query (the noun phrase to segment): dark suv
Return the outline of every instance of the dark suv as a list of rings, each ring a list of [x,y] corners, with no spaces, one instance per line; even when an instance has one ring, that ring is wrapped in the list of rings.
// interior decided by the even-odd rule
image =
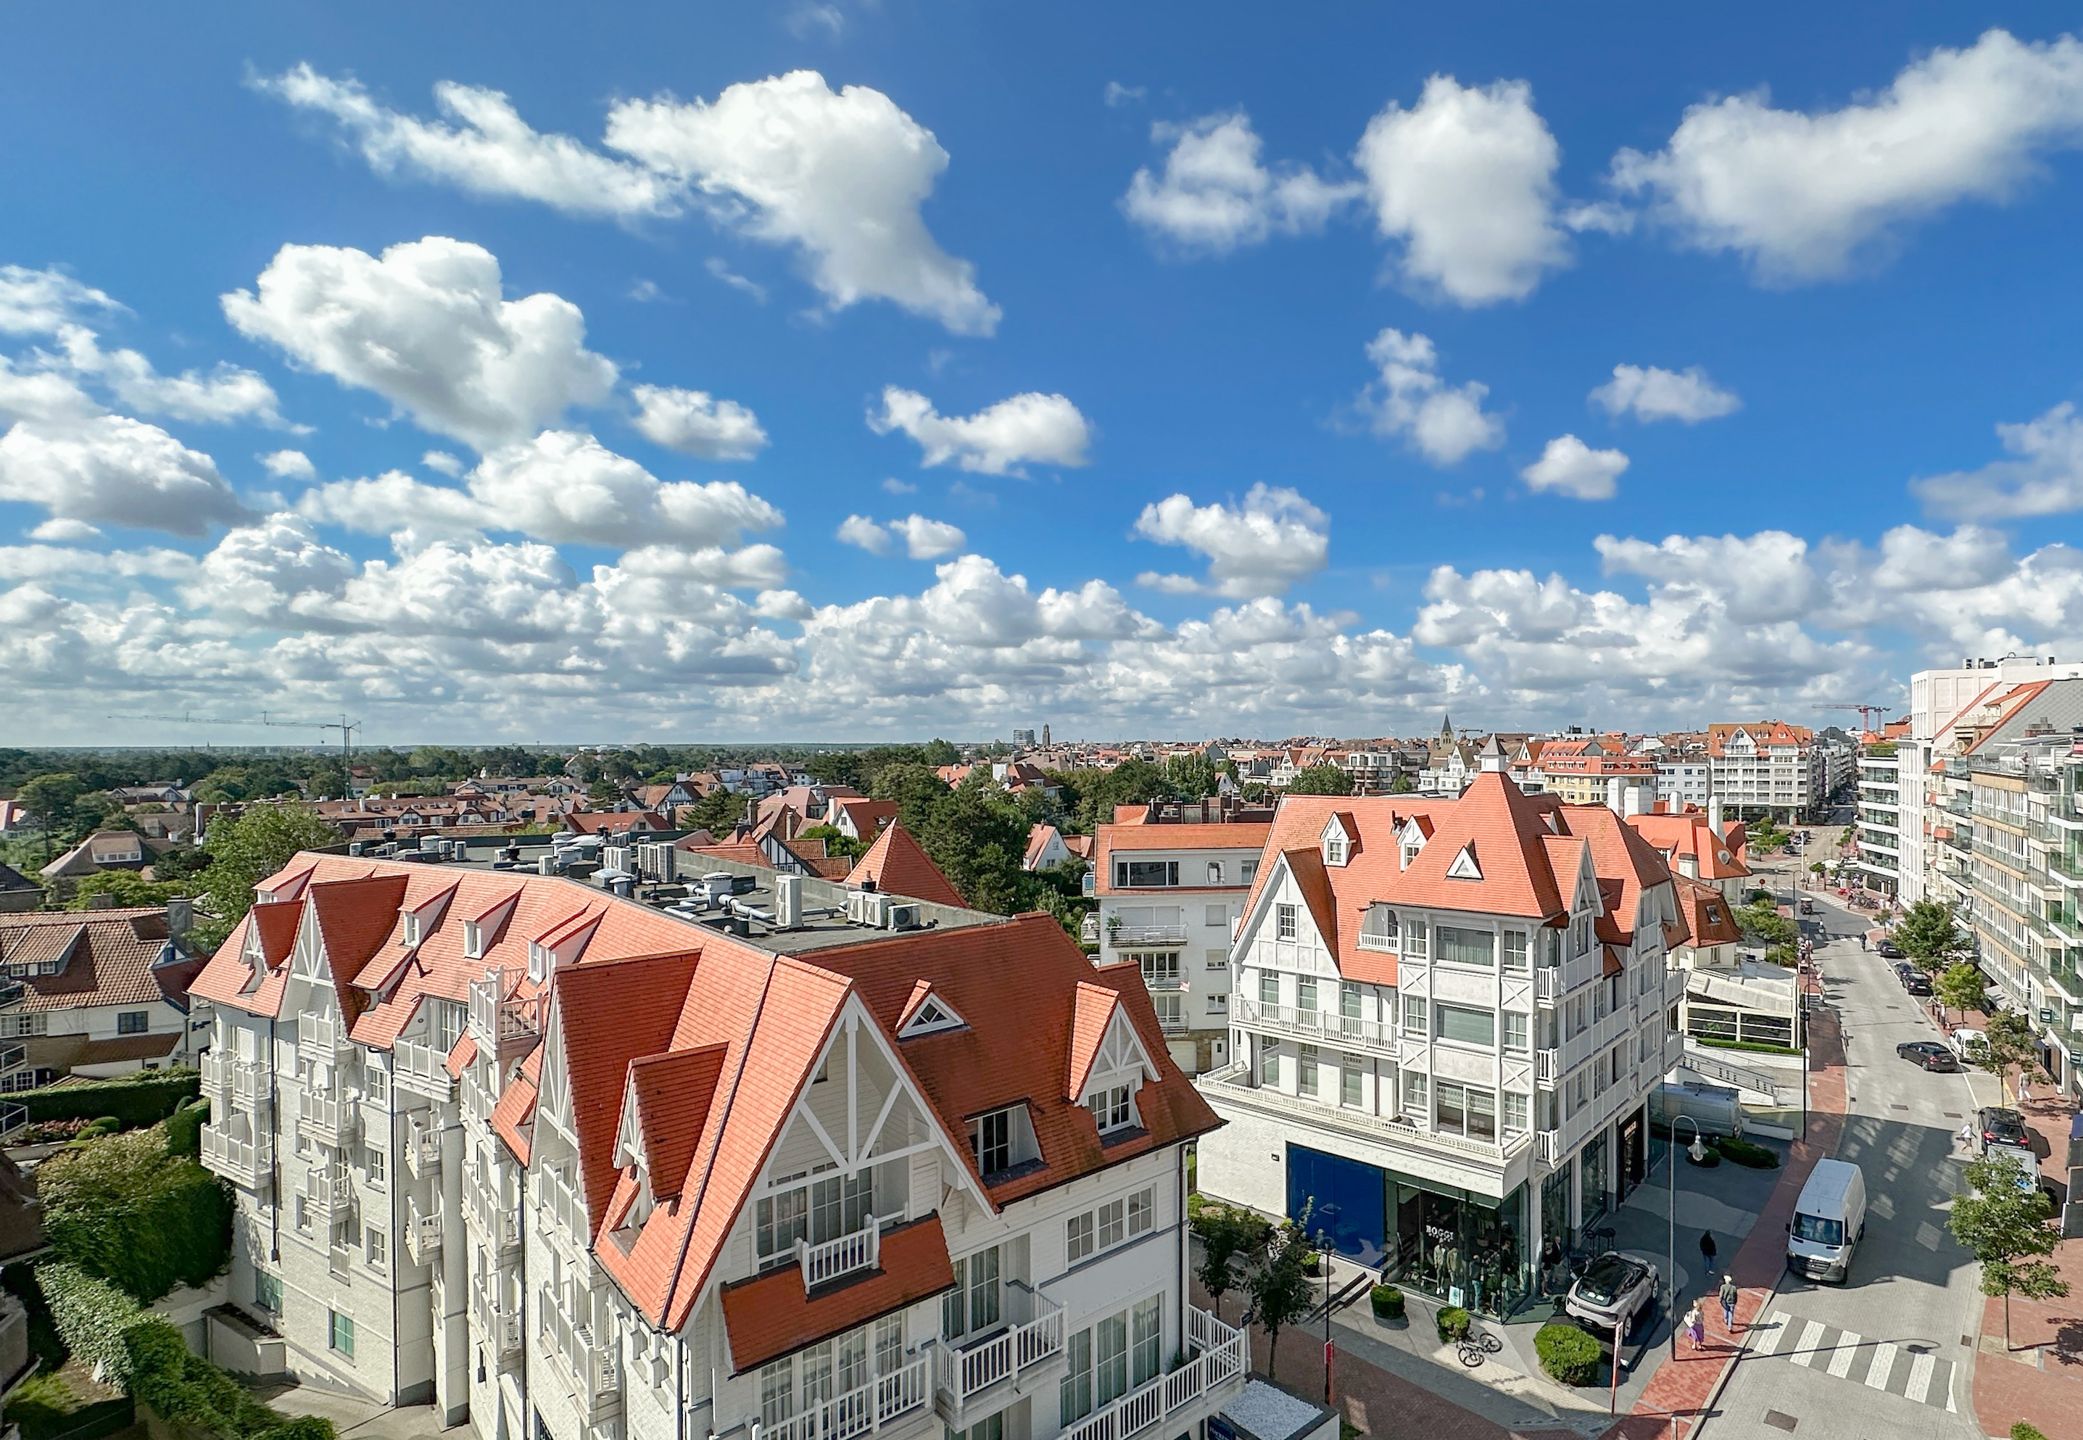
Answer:
[[[2015,1110],[1997,1107],[1985,1107],[1977,1110],[1976,1121],[1984,1153],[1992,1145],[2019,1147],[2029,1147],[2028,1134],[2021,1115]]]

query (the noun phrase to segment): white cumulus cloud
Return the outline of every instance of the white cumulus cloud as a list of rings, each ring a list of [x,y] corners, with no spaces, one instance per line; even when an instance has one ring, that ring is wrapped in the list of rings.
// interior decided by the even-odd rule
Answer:
[[[1145,507],[1134,526],[1136,535],[1163,544],[1181,546],[1205,556],[1209,562],[1206,581],[1176,575],[1144,574],[1137,583],[1174,594],[1202,590],[1238,599],[1277,595],[1323,568],[1328,552],[1328,516],[1293,489],[1254,484],[1240,504],[1195,505],[1189,496],[1179,493]]]
[[[1568,244],[1555,215],[1559,145],[1534,107],[1529,84],[1503,80],[1484,88],[1465,87],[1449,76],[1433,75],[1413,108],[1391,102],[1371,120],[1355,152],[1381,235],[1402,245],[1398,271],[1409,285],[1468,307],[1520,299],[1532,293],[1547,272],[1568,263]]]
[[[1843,276],[1913,223],[1963,201],[2005,202],[2038,173],[2042,155],[2083,143],[2083,44],[2072,36],[2030,43],[1993,28],[1966,49],[1939,48],[1907,65],[1886,89],[1837,109],[1812,112],[1775,108],[1764,91],[1715,99],[1690,107],[1663,149],[1651,155],[1625,149],[1614,158],[1613,179],[1625,191],[1650,197],[1657,213],[1694,247],[1738,253],[1764,280],[1785,283]]]
[[[976,285],[974,265],[944,252],[927,229],[920,211],[950,159],[935,137],[882,92],[860,85],[833,92],[819,73],[805,70],[729,86],[713,101],[667,97],[622,102],[607,117],[607,144],[708,199],[714,211],[754,238],[799,249],[812,282],[834,309],[881,298],[938,321],[954,333],[988,335],[995,330],[1000,313]]]
[[[641,434],[661,446],[709,460],[744,460],[754,458],[769,441],[754,412],[736,401],[716,399],[707,392],[654,385],[636,385],[630,391],[639,408],[634,424]]]
[[[97,377],[125,406],[143,413],[202,423],[231,424],[245,422],[292,430],[307,428],[290,425],[279,413],[279,401],[271,385],[256,372],[223,362],[208,372],[192,370],[176,375],[163,375],[138,350],[122,348],[104,352],[95,333],[82,325],[64,325],[58,333],[64,362],[77,375]]]
[[[1675,420],[1689,424],[1729,415],[1741,407],[1739,398],[1732,392],[1715,384],[1699,366],[1679,372],[1661,368],[1619,364],[1614,367],[1611,381],[1591,391],[1589,398],[1613,416],[1630,415],[1643,422]]]
[[[1553,493],[1581,500],[1610,500],[1617,492],[1617,479],[1629,467],[1629,458],[1617,449],[1592,449],[1572,433],[1550,439],[1540,458],[1522,469],[1520,474],[1532,490]]]
[[[1029,462],[1072,467],[1085,465],[1091,437],[1090,425],[1065,395],[1028,392],[1010,397],[967,417],[942,416],[922,393],[891,385],[884,390],[881,410],[870,412],[868,423],[877,434],[904,433],[922,448],[921,464],[932,467],[952,462],[965,471],[997,475],[1021,475],[1021,466]]]
[[[315,465],[305,453],[294,449],[282,449],[259,456],[260,463],[269,475],[277,479],[314,480],[317,474]]]
[[[261,274],[255,290],[226,293],[220,302],[229,321],[248,337],[273,344],[302,366],[379,395],[425,428],[485,448],[523,438],[557,422],[570,407],[596,405],[606,398],[618,375],[614,364],[584,347],[584,320],[577,306],[548,292],[505,300],[498,260],[482,247],[442,236],[391,246],[379,258],[352,248],[285,244]]]
[[[1380,377],[1361,394],[1358,404],[1378,435],[1399,437],[1435,465],[1454,466],[1473,451],[1495,449],[1504,442],[1505,428],[1501,418],[1482,409],[1489,387],[1473,380],[1451,387],[1439,376],[1437,353],[1432,341],[1426,336],[1385,327],[1370,343],[1367,352]]]
[[[1262,143],[1246,113],[1206,115],[1183,125],[1160,123],[1152,127],[1153,141],[1171,144],[1160,174],[1145,168],[1137,170],[1121,203],[1131,221],[1185,251],[1219,253],[1261,242],[1274,233],[1301,233],[1320,230],[1335,211],[1359,195],[1358,184],[1327,181],[1306,165],[1284,165],[1269,169],[1261,159]]]
[[[128,417],[105,415],[75,423],[18,422],[0,437],[0,498],[41,505],[53,518],[164,531],[193,537],[245,518],[246,512],[208,455],[188,448],[159,427]]]
[[[2083,509],[2083,420],[2072,403],[2062,402],[2031,421],[1999,424],[1996,429],[2000,445],[2009,458],[1992,461],[1976,469],[1936,475],[1914,481],[1912,489],[1931,510],[1954,516],[1987,520],[2039,518]]]
[[[63,325],[90,311],[120,311],[123,307],[105,293],[56,270],[30,268],[14,264],[0,265],[0,334],[35,335],[53,334]]]
[[[878,522],[867,516],[855,514],[847,517],[836,530],[837,540],[877,555],[887,555],[901,542],[909,558],[923,560],[938,559],[958,552],[967,544],[967,537],[960,528],[950,523],[915,514],[887,522]]]

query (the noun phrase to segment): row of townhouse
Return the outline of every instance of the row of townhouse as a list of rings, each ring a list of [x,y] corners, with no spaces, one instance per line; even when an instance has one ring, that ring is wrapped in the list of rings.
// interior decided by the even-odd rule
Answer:
[[[485,1440],[750,1436],[830,1440],[873,1434],[908,1440],[1125,1440],[1143,1432],[1191,1436],[1246,1381],[1247,1338],[1188,1302],[1186,1150],[1220,1122],[1166,1054],[1164,1033],[1134,966],[1094,966],[1048,916],[999,917],[742,866],[715,912],[686,919],[558,877],[306,855],[260,885],[258,901],[195,983],[216,1005],[203,1159],[236,1190],[233,1302],[278,1337],[294,1374],[388,1403],[431,1401],[444,1425],[467,1419]]]
[[[1676,1023],[1685,980],[1670,956],[1688,938],[1674,877],[1659,849],[1611,809],[1527,795],[1504,773],[1505,755],[1493,746],[1476,778],[1458,799],[1288,797],[1277,812],[1232,949],[1232,1063],[1197,1082],[1227,1126],[1202,1140],[1198,1173],[1202,1189],[1270,1213],[1309,1214],[1331,1248],[1409,1285],[1505,1314],[1568,1278],[1560,1254],[1587,1221],[1614,1205],[1646,1168],[1649,1092],[1684,1054]]]

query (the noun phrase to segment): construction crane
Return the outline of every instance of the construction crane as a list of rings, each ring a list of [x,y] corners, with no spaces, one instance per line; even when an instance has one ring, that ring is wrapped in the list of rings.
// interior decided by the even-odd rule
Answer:
[[[1863,732],[1876,730],[1872,717],[1889,714],[1889,707],[1855,703],[1835,703],[1823,705],[1819,708],[1830,710],[1847,710],[1860,712]]]
[[[258,717],[216,717],[186,713],[180,715],[150,714],[108,715],[111,720],[147,721],[201,725],[256,725],[280,728],[314,729],[321,731],[339,731],[343,766],[351,759],[353,732],[361,727],[361,722],[349,720],[344,714],[336,721],[325,721],[279,718],[263,710]]]

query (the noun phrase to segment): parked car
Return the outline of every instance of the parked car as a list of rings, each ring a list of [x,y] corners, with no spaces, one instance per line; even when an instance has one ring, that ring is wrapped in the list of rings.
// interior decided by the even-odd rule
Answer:
[[[1878,942],[1876,948],[1877,952],[1882,958],[1890,960],[1899,960],[1905,958],[1905,953],[1892,940],[1884,938]]]
[[[2030,1149],[2028,1135],[2021,1115],[2015,1110],[1999,1107],[1983,1107],[1977,1111],[1975,1122],[1979,1130],[1982,1151],[1985,1155],[1993,1145]]]
[[[1919,971],[1914,971],[1904,979],[1904,988],[1909,995],[1920,997],[1930,997],[1934,993],[1931,980],[1927,975]]]
[[[1945,1043],[1935,1041],[1920,1040],[1903,1042],[1897,1045],[1897,1053],[1899,1057],[1911,1060],[1927,1071],[1946,1073],[1958,1072],[1960,1068],[1959,1059]]]
[[[1985,1034],[1981,1030],[1961,1025],[1947,1035],[1947,1042],[1957,1055],[1963,1059],[1967,1058],[1979,1047],[1985,1047],[1987,1043]]]
[[[1658,1273],[1654,1266],[1610,1250],[1593,1260],[1573,1283],[1565,1299],[1565,1312],[1581,1321],[1612,1332],[1619,1339],[1633,1333],[1638,1323],[1649,1313],[1657,1293]]]

